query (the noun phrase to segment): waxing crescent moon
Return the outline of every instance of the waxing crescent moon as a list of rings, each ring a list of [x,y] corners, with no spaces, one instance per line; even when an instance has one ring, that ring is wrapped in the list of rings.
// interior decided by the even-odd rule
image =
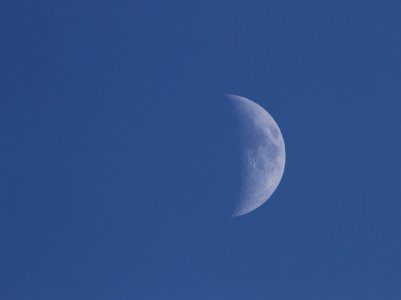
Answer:
[[[275,191],[281,180],[284,171],[285,163],[285,144],[280,130],[277,124],[270,114],[258,104],[246,98],[235,95],[226,95],[233,104],[235,114],[239,122],[241,153],[241,179],[239,196],[235,204],[232,216],[239,216],[251,212],[267,201]]]

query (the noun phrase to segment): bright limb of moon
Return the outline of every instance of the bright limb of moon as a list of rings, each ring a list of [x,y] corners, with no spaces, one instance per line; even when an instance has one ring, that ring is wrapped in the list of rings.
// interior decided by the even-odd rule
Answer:
[[[267,201],[275,191],[281,180],[284,171],[285,163],[285,144],[280,130],[277,124],[270,114],[258,104],[244,97],[233,95],[226,95],[233,103],[240,125],[241,155],[241,187],[239,197],[235,204],[234,211],[232,216],[239,216],[251,212]]]

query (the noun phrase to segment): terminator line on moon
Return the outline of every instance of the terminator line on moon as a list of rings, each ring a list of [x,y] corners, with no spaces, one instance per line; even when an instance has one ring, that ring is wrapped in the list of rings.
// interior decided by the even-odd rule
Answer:
[[[234,210],[232,214],[233,217],[243,215],[256,209],[268,200],[276,189],[279,184],[283,174],[285,165],[285,144],[280,130],[277,124],[268,112],[254,102],[246,98],[235,95],[226,95],[232,102],[240,124],[241,156],[241,187],[239,197],[235,204]]]

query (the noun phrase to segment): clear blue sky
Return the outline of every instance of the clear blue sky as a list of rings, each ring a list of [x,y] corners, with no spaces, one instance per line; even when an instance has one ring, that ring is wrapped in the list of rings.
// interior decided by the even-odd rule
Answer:
[[[56,300],[251,299],[398,300],[401,294],[401,5],[398,1],[10,1],[0,3],[0,298],[10,300]],[[268,110],[280,125],[287,147],[287,164],[283,179],[277,191],[264,206],[250,214],[232,219],[222,216],[227,201],[235,196],[239,173],[236,129],[223,97],[224,93],[238,94],[254,100]]]

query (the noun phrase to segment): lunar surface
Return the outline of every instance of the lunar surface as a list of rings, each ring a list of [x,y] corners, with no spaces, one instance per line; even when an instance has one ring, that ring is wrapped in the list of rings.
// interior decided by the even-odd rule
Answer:
[[[232,101],[236,115],[240,124],[241,156],[241,184],[239,197],[235,204],[234,210],[231,216],[240,216],[255,210],[269,199],[279,184],[283,174],[285,165],[285,144],[280,129],[269,113],[256,103],[246,98],[234,95],[225,95]]]

